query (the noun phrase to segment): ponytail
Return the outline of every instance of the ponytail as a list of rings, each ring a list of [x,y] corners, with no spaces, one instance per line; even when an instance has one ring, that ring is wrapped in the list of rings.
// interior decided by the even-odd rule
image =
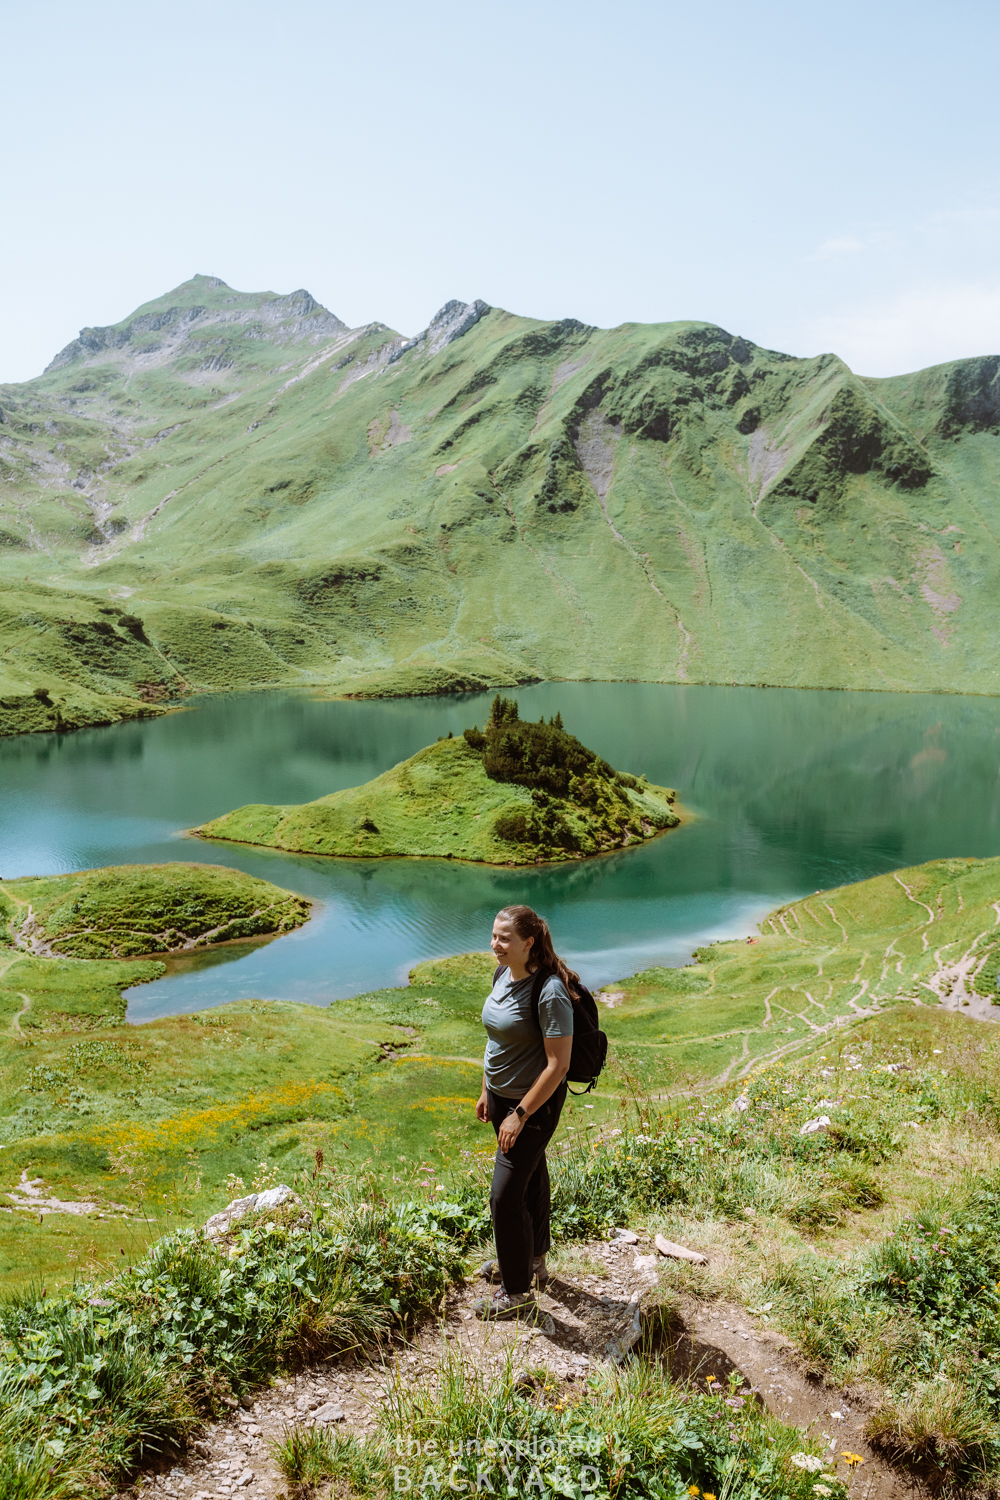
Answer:
[[[574,1001],[579,999],[580,976],[574,971],[555,953],[548,924],[530,907],[523,905],[513,905],[501,910],[497,915],[509,921],[518,937],[524,940],[533,938],[528,972],[535,972],[540,968],[557,976],[562,982]]]

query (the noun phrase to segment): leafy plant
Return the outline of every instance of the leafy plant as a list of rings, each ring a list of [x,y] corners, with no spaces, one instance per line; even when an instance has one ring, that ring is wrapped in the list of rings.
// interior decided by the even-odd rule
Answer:
[[[258,1385],[282,1364],[376,1344],[392,1326],[403,1327],[438,1302],[448,1279],[462,1271],[461,1250],[442,1225],[449,1223],[461,1234],[470,1214],[458,1205],[396,1208],[374,1196],[360,1202],[350,1195],[311,1228],[292,1222],[250,1220],[226,1255],[194,1231],[184,1230],[161,1239],[143,1259],[101,1287],[81,1286],[65,1297],[49,1298],[33,1290],[0,1303],[0,1457],[12,1473],[38,1469],[38,1444],[58,1444],[70,1471],[87,1456],[120,1473],[148,1454],[175,1450],[222,1394]]]

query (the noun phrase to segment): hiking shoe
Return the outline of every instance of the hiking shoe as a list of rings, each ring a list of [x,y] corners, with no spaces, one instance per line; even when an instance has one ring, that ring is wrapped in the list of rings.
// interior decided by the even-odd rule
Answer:
[[[544,1288],[550,1276],[546,1266],[546,1257],[543,1255],[533,1258],[532,1272],[539,1290]],[[488,1260],[479,1268],[478,1275],[487,1281],[496,1282],[502,1278],[497,1260]]]
[[[508,1319],[537,1312],[537,1302],[533,1293],[508,1294],[502,1285],[490,1297],[479,1299],[472,1304],[473,1310],[480,1319]]]

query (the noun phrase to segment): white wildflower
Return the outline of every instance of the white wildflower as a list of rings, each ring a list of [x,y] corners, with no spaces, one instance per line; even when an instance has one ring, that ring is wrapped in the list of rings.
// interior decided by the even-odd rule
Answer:
[[[812,1473],[820,1472],[825,1467],[823,1458],[800,1452],[790,1456],[790,1461],[794,1466]]]

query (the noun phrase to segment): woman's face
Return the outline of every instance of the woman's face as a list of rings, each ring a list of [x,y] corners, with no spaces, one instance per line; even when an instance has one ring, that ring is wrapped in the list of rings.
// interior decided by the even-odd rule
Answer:
[[[527,969],[534,938],[523,939],[517,935],[510,920],[502,917],[497,917],[494,922],[491,944],[492,950],[498,962],[513,969]]]

